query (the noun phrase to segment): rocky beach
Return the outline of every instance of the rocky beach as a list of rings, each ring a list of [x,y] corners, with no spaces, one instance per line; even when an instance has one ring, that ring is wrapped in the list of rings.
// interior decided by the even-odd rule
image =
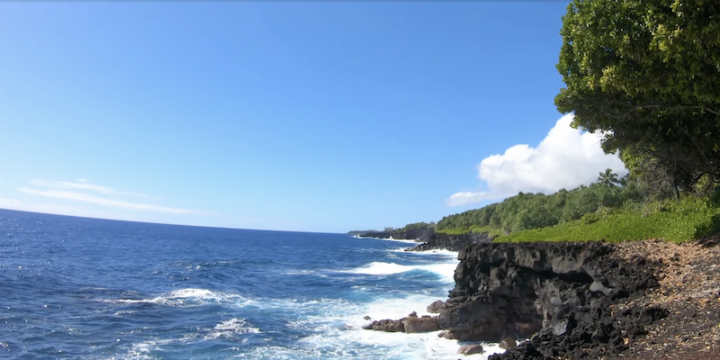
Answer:
[[[402,319],[388,319],[369,323],[365,329],[401,332],[424,332],[442,330],[438,336],[468,342],[500,343],[508,351],[489,357],[496,360],[507,359],[720,359],[720,248],[716,237],[680,245],[654,240],[618,243],[586,242],[491,243],[489,239],[454,238],[446,237],[435,237],[410,250],[429,250],[443,247],[453,249],[461,241],[465,242],[457,257],[460,261],[454,275],[456,284],[446,299],[431,304],[427,310],[438,315],[418,317],[414,314]]]

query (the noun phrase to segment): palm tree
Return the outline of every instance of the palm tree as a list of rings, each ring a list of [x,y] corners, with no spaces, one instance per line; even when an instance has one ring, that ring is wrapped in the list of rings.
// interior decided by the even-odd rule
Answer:
[[[603,184],[610,186],[614,186],[619,182],[618,178],[616,174],[612,172],[612,169],[608,168],[603,172],[600,172],[597,181]]]

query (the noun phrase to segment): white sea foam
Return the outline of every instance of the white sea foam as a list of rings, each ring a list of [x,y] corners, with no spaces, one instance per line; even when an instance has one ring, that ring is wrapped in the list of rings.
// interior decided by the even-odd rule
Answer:
[[[307,303],[309,314],[288,323],[288,326],[315,333],[299,340],[296,346],[291,349],[274,346],[254,348],[251,353],[239,355],[240,359],[300,359],[345,358],[400,360],[434,360],[458,358],[457,349],[467,343],[438,338],[438,332],[418,334],[390,333],[365,330],[361,327],[369,322],[363,319],[365,315],[370,316],[372,320],[391,319],[399,319],[414,311],[420,316],[427,314],[427,305],[443,298],[426,294],[421,291],[411,294],[390,293],[367,304],[361,304],[329,299],[323,301],[319,304]],[[457,265],[456,253],[447,251],[442,253],[450,259],[430,264],[408,265],[374,262],[347,272],[374,275],[395,274],[418,269],[431,271],[441,275],[446,282],[447,289],[452,288],[452,276]],[[504,352],[495,344],[483,344],[486,353],[471,356],[475,360],[486,360],[491,354]],[[353,289],[361,292],[372,291],[371,287],[357,286]]]
[[[308,301],[301,301],[294,299],[260,299],[250,300],[236,294],[219,292],[203,289],[190,288],[177,290],[151,298],[139,300],[109,300],[120,303],[152,303],[170,306],[191,306],[215,303],[247,310],[256,307],[265,311],[293,314],[293,319],[286,322],[287,326],[310,334],[286,347],[269,343],[265,346],[258,344],[238,352],[233,351],[233,358],[258,360],[267,359],[286,359],[291,360],[347,358],[398,360],[433,360],[458,359],[457,348],[468,343],[438,338],[436,332],[420,334],[387,333],[365,330],[361,327],[369,322],[362,318],[367,315],[373,320],[401,318],[414,311],[421,315],[427,314],[426,306],[439,298],[437,288],[428,293],[421,289],[413,293],[389,292],[367,304],[345,299],[330,299],[324,298]],[[239,316],[199,329],[190,337],[174,340],[149,341],[133,344],[124,358],[143,359],[152,358],[153,352],[168,344],[178,345],[224,338],[242,343],[252,334],[262,334],[261,330]],[[449,290],[453,283],[452,276],[457,265],[456,252],[438,252],[442,256],[439,262],[428,262],[428,257],[418,258],[420,263],[406,265],[388,262],[374,262],[344,272],[365,275],[390,275],[416,270],[429,271],[439,275],[443,285],[439,285]],[[490,354],[504,351],[495,344],[482,344],[487,352],[470,357],[477,360],[486,360]],[[373,294],[373,286],[356,286],[353,290],[362,293]],[[421,256],[433,253],[414,253]]]
[[[173,340],[154,340],[150,341],[146,341],[132,344],[127,354],[117,359],[145,360],[148,359],[156,359],[156,357],[150,355],[150,352],[155,351],[161,350],[161,346],[169,344],[173,342]],[[114,360],[116,358],[110,358]]]
[[[404,265],[394,263],[378,262],[372,262],[364,266],[342,272],[357,274],[372,275],[389,275],[402,273],[417,270],[429,271],[438,274],[446,282],[453,282],[453,275],[454,271],[457,266],[457,261],[453,260],[430,264]]]
[[[408,243],[418,244],[422,243],[415,240],[405,239],[396,239],[390,238],[388,239],[383,239],[381,240],[386,240],[390,241]]]
[[[212,303],[248,303],[252,301],[239,295],[230,293],[216,292],[210,290],[193,288],[181,289],[149,299],[104,299],[100,301],[121,304],[154,304],[177,307],[182,306],[200,306]]]
[[[202,340],[215,339],[222,337],[228,338],[232,338],[238,334],[257,333],[261,333],[260,329],[249,324],[245,319],[239,318],[234,318],[215,325],[214,329],[207,335]]]
[[[305,314],[287,323],[290,327],[315,333],[301,339],[291,348],[273,346],[252,348],[251,352],[239,355],[239,359],[309,359],[344,358],[402,360],[427,360],[456,359],[458,347],[469,343],[462,343],[437,337],[438,332],[418,334],[390,333],[365,330],[361,327],[369,322],[362,318],[367,314],[375,320],[389,318],[397,319],[406,316],[410,311],[415,311],[420,315],[426,314],[426,305],[439,298],[426,295],[416,294],[402,298],[396,297],[381,298],[369,304],[363,305],[335,299],[326,299],[298,304],[303,308],[300,312]],[[503,351],[495,344],[482,344],[486,351],[484,354],[474,355],[473,359],[484,360],[491,354]],[[285,301],[284,306],[292,307],[293,301]]]
[[[380,238],[370,237],[366,237],[352,236],[354,237],[362,239],[363,238],[367,238],[379,240],[383,240],[397,242],[411,243],[415,243],[419,244],[420,242],[416,240],[410,239],[395,239],[391,237],[389,238]]]
[[[406,248],[400,248],[398,249],[390,250],[393,252],[400,252],[408,254],[423,256],[424,255],[431,255],[449,257],[457,260],[458,252],[441,249],[434,250],[418,251],[405,251]]]

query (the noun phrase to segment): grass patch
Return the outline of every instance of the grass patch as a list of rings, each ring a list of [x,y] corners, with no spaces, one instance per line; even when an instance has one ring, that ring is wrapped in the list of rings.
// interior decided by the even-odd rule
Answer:
[[[594,213],[587,214],[580,219],[549,227],[521,231],[496,238],[494,242],[572,241],[595,241],[604,240],[610,242],[614,242],[651,239],[660,239],[680,243],[704,237],[720,231],[720,208],[711,204],[705,199],[693,197],[689,197],[681,200],[669,200],[641,205],[635,205],[609,212],[601,209]]]

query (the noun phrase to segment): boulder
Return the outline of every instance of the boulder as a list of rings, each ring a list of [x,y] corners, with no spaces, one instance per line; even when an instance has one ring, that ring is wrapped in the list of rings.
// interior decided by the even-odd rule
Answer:
[[[506,338],[502,340],[499,344],[500,349],[505,349],[505,350],[517,347],[517,343],[515,339],[511,337],[506,337]]]
[[[438,300],[427,306],[427,311],[430,313],[439,313],[442,311],[444,304],[444,302],[440,300]]]
[[[371,320],[371,317],[370,316],[366,316],[362,319],[367,320],[369,320],[367,321]]]
[[[430,332],[440,330],[438,323],[436,318],[430,317],[424,317],[420,318],[414,317],[409,317],[402,320],[403,327],[406,333],[419,333]]]
[[[483,349],[481,345],[466,345],[461,347],[460,347],[457,352],[458,354],[467,355],[478,354],[483,353]]]
[[[386,319],[384,320],[374,321],[370,324],[362,327],[365,329],[390,332],[405,332],[405,328],[402,320],[394,320]]]

